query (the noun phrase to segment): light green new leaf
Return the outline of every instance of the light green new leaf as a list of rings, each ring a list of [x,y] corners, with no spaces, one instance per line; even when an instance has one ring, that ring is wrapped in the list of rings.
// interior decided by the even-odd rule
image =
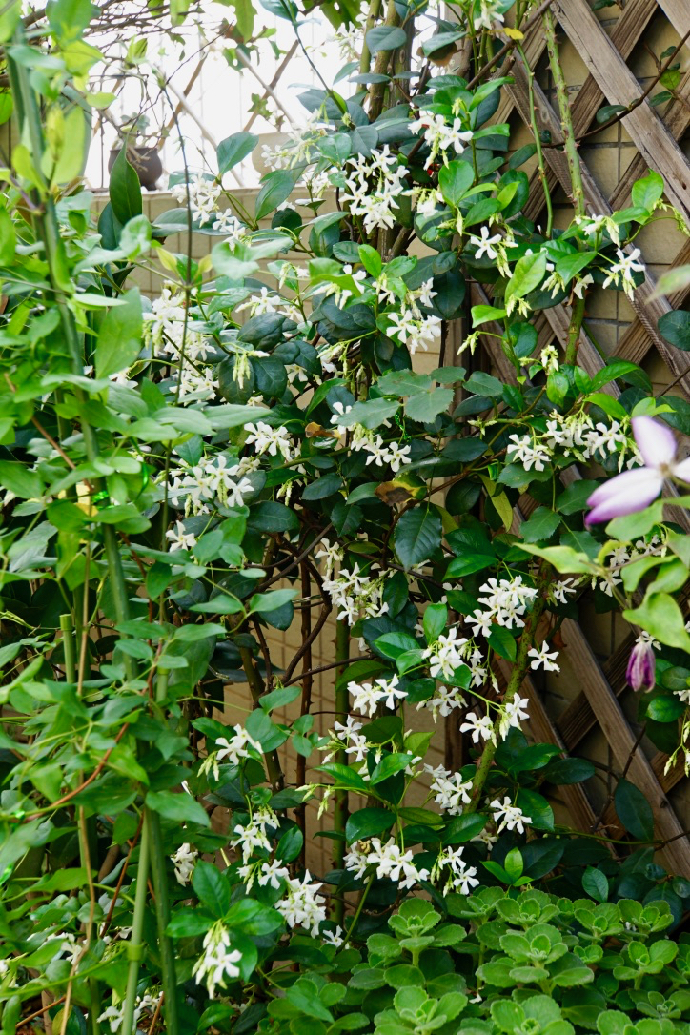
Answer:
[[[111,308],[101,323],[95,353],[96,377],[105,377],[128,369],[137,357],[142,347],[143,319],[141,299],[138,288],[133,287],[122,297],[126,304]]]
[[[690,636],[685,629],[685,622],[679,605],[674,598],[665,593],[651,594],[647,593],[639,608],[623,611],[623,618],[632,624],[636,625],[650,633],[652,637],[671,647],[675,647],[690,653]]]

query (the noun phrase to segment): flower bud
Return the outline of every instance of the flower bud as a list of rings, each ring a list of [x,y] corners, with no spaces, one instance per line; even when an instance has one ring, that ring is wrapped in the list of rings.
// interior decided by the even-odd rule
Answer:
[[[626,672],[626,681],[634,691],[642,690],[649,691],[655,686],[655,674],[656,662],[652,643],[646,638],[640,637],[631,652]]]

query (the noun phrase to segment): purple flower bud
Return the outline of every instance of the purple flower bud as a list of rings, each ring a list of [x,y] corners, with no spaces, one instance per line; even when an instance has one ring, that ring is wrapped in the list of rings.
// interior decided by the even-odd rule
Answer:
[[[649,640],[640,638],[635,645],[631,653],[626,672],[626,681],[633,690],[638,691],[642,689],[646,691],[652,690],[656,683],[655,675],[656,661],[652,644]]]

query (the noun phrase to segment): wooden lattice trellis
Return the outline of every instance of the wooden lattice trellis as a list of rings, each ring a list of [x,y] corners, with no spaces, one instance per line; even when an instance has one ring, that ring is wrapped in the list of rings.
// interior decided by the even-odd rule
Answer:
[[[560,629],[564,647],[578,675],[580,692],[554,720],[530,677],[526,678],[521,691],[530,699],[531,730],[535,736],[577,754],[585,736],[596,727],[604,734],[615,768],[626,773],[652,804],[662,860],[670,871],[690,877],[690,841],[666,794],[684,777],[681,765],[665,773],[667,757],[661,752],[648,759],[618,700],[625,687],[625,668],[633,639],[629,635],[603,665],[599,662],[578,622],[567,620]],[[585,0],[555,0],[552,8],[563,35],[571,42],[589,73],[571,105],[575,134],[579,137],[591,129],[598,109],[604,104],[629,107],[639,100],[642,89],[626,62],[660,8],[682,41],[690,37],[690,4],[685,0],[628,0],[609,36]],[[690,72],[686,72],[662,119],[645,97],[621,121],[638,151],[607,201],[581,156],[581,173],[588,212],[607,213],[631,204],[631,185],[651,167],[664,176],[667,199],[690,220],[690,165],[679,144],[690,123]],[[654,347],[669,370],[669,381],[690,399],[690,355],[672,348],[658,332],[658,319],[665,313],[684,306],[690,291],[687,287],[669,298],[655,296],[655,279],[648,271],[633,300],[635,319],[621,336],[615,355],[639,364]],[[610,800],[598,813],[580,785],[561,787],[560,794],[574,825],[584,830],[603,829],[621,834]],[[516,115],[530,127],[529,78],[520,55],[515,54],[510,69],[515,81],[506,91],[495,120],[505,123]],[[563,303],[545,311],[537,319],[539,345],[565,343],[570,314]],[[571,187],[565,154],[556,146],[544,148],[549,190],[561,187],[568,197]],[[544,90],[535,82],[536,115],[540,130],[549,132],[553,144],[562,140],[559,117]],[[586,317],[579,338],[579,362],[591,375],[599,371],[605,362],[587,331]],[[487,334],[481,341],[502,379],[515,382],[515,371],[495,343],[500,339]],[[538,24],[523,42],[523,51],[531,69],[537,68],[546,42]],[[545,202],[537,170],[532,173],[525,215],[537,221]],[[491,296],[480,284],[471,285],[471,304],[487,304]],[[690,262],[690,244],[687,239],[670,265],[679,266]],[[517,518],[528,515],[534,502],[521,499]],[[688,513],[673,514],[690,531]],[[485,324],[486,330],[500,335],[502,328]],[[564,481],[580,477],[571,467]],[[503,676],[508,677],[510,666],[503,662]],[[611,384],[603,390],[615,394],[618,390]]]

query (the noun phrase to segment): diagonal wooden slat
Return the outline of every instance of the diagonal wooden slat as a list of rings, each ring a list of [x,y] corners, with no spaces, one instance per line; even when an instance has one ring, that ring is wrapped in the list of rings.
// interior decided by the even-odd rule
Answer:
[[[582,690],[596,715],[599,724],[612,750],[618,766],[622,768],[627,765],[636,742],[614,693],[607,681],[596,658],[577,623],[567,619],[560,628],[565,649],[579,674]],[[653,810],[658,834],[661,840],[667,842],[661,850],[666,867],[672,872],[690,878],[690,843],[661,786],[648,760],[639,748],[632,755],[628,770],[631,780],[647,798]]]
[[[597,80],[609,103],[626,107],[636,102],[640,94],[640,85],[602,28],[585,0],[555,0],[553,7],[554,13],[584,62]],[[623,123],[649,167],[657,170],[664,178],[667,196],[686,216],[690,215],[690,167],[680,148],[646,99],[636,108],[623,118]]]
[[[683,78],[676,92],[677,95],[669,105],[663,119],[665,127],[675,140],[679,140],[685,133],[690,123],[690,69]],[[630,163],[609,200],[612,209],[621,209],[630,205],[631,190],[635,181],[646,174],[647,166],[643,157],[637,154]]]
[[[566,749],[544,707],[534,683],[530,677],[526,677],[521,684],[520,691],[529,701],[529,729],[539,741],[558,745],[562,750]],[[568,808],[571,819],[577,828],[585,831],[591,829],[597,818],[581,784],[561,785],[559,791]],[[505,681],[509,680],[512,669],[511,663],[499,659],[499,667]],[[613,846],[609,846],[614,854]]]
[[[659,317],[672,308],[664,298],[655,298],[656,284],[650,273],[646,270],[644,282],[636,289],[632,302],[641,323],[654,342],[668,366],[679,380],[685,392],[690,396],[690,356],[670,346],[659,334],[657,325]],[[525,122],[529,125],[529,88],[527,74],[519,57],[514,64],[515,84],[507,88],[515,98],[517,108]],[[541,127],[548,130],[554,140],[560,140],[560,124],[557,116],[540,87],[535,82],[534,87],[537,114]],[[586,201],[594,212],[609,214],[611,210],[585,163],[581,161],[581,175]],[[570,181],[565,154],[551,147],[545,151],[546,158],[556,174],[565,192],[571,191]],[[585,344],[585,350],[580,354],[582,363],[596,364],[599,357],[592,355],[590,347]]]
[[[623,9],[617,22],[610,34],[611,41],[623,58],[627,58],[635,47],[650,20],[657,10],[657,0],[631,0]],[[575,136],[578,137],[589,129],[602,102],[604,95],[595,77],[590,74],[578,91],[571,108],[571,114]],[[534,171],[530,181],[530,197],[525,210],[528,218],[535,219],[543,207],[543,195],[539,187],[538,171]],[[547,181],[550,191],[557,185],[558,178],[550,167],[547,171]]]
[[[625,332],[620,340],[617,353],[620,357],[639,364],[651,347],[651,340],[644,325],[637,319]],[[685,288],[669,297],[666,302],[670,309],[679,309],[685,305],[690,295],[690,283]],[[684,245],[672,265],[674,267],[690,264],[690,239]]]
[[[681,38],[683,38],[690,30],[690,6],[686,0],[658,0],[659,5]]]

